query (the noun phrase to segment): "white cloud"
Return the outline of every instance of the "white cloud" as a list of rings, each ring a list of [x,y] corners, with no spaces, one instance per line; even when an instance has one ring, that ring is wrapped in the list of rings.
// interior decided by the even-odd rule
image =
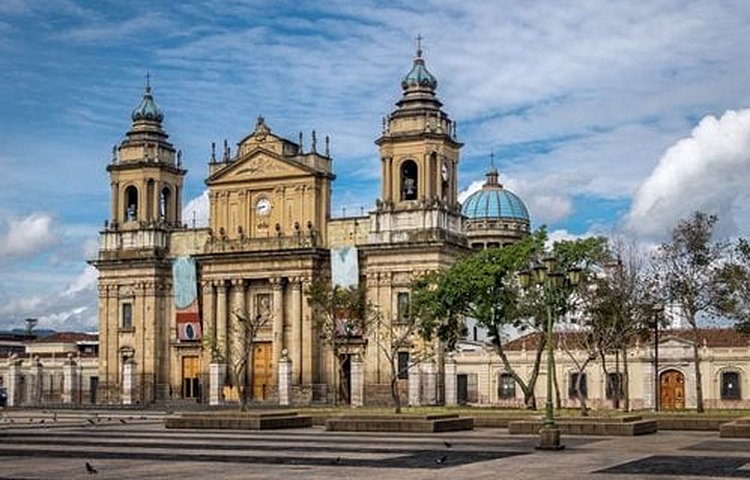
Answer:
[[[182,217],[182,221],[190,227],[207,227],[209,223],[209,212],[210,204],[208,195],[209,191],[206,189],[198,196],[190,200],[183,209]]]
[[[666,234],[680,219],[688,216],[697,210],[718,214],[725,228],[736,227],[736,220],[741,217],[748,218],[748,192],[747,187],[750,183],[750,109],[737,111],[727,111],[719,118],[710,115],[703,118],[687,138],[681,139],[666,151],[653,171],[636,192],[626,223],[627,228],[641,235],[658,236]],[[741,227],[746,230],[750,225],[746,224]]]
[[[5,299],[0,305],[0,317],[5,322],[0,328],[22,327],[24,318],[35,318],[39,319],[38,328],[50,328],[58,330],[94,330],[98,324],[97,308],[97,272],[92,266],[87,266],[77,275],[68,281],[66,286],[60,290],[41,293],[36,292]]]
[[[471,184],[463,191],[459,192],[458,197],[458,201],[463,204],[468,197],[472,194],[480,190],[484,184],[484,180],[476,180],[471,182]]]
[[[0,258],[23,258],[32,256],[58,243],[59,239],[54,227],[54,219],[50,214],[42,212],[36,212],[22,218],[11,218],[6,221],[6,229],[0,236]]]

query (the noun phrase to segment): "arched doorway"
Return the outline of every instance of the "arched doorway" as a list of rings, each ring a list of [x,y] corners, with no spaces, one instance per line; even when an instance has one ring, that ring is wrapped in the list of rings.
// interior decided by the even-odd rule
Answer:
[[[665,410],[676,409],[681,409],[685,408],[685,398],[684,375],[680,372],[676,370],[668,370],[660,373],[660,408]]]

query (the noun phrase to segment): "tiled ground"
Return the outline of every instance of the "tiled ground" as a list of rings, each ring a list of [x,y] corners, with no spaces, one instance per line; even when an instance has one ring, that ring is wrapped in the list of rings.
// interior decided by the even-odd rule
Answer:
[[[161,415],[150,413],[141,415],[128,412],[92,413],[5,411],[0,418],[0,479],[174,479],[348,478],[357,479],[518,479],[535,478],[606,479],[750,478],[750,440],[721,440],[716,433],[668,432],[633,438],[563,437],[567,448],[561,452],[534,451],[535,437],[510,436],[502,429],[480,429],[470,432],[425,435],[414,434],[330,433],[320,428],[258,432],[164,430]],[[86,473],[87,461],[98,473]]]

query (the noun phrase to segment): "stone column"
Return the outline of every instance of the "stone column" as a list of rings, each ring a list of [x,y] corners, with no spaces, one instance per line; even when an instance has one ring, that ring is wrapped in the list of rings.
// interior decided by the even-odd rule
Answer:
[[[224,402],[223,391],[226,374],[226,364],[217,359],[213,359],[210,364],[209,369],[209,405],[222,405]]]
[[[136,388],[137,384],[136,373],[136,362],[131,359],[127,359],[123,365],[123,374],[122,405],[131,405],[135,403],[136,399]]]
[[[410,366],[408,370],[408,401],[410,406],[421,406],[421,378],[419,366],[420,365],[416,364]]]
[[[217,348],[219,354],[224,358],[225,362],[229,360],[230,356],[229,357],[227,338],[227,310],[226,285],[223,279],[215,282],[216,290],[216,326]]]
[[[80,400],[78,397],[78,387],[80,380],[78,366],[73,358],[72,353],[69,353],[66,360],[63,365],[62,369],[63,373],[63,389],[62,400],[64,404],[70,404],[75,403]]]
[[[284,286],[281,278],[275,277],[270,280],[273,293],[272,304],[273,311],[272,315],[273,347],[273,361],[278,362],[281,355],[281,351],[285,348],[283,341],[284,337],[284,311],[283,298]]]
[[[21,376],[22,360],[18,358],[17,354],[13,354],[10,358],[8,371],[7,404],[9,407],[20,406],[23,393],[21,391]]]
[[[301,283],[299,278],[292,279],[290,322],[291,324],[291,336],[289,344],[289,353],[292,363],[292,374],[293,384],[299,384],[301,380],[302,348],[301,338],[302,334],[301,307]]]
[[[292,397],[292,363],[287,354],[287,350],[283,349],[281,352],[281,357],[278,361],[278,389],[279,405],[283,406],[287,406],[291,405]]]
[[[312,385],[314,376],[314,352],[316,333],[316,329],[313,323],[312,313],[312,309],[302,294],[302,305],[302,364],[301,368],[302,374],[302,383],[305,385]],[[307,291],[310,285],[311,279],[306,277],[302,284],[302,292]]]
[[[364,406],[364,371],[362,358],[358,353],[352,357],[351,362],[350,378],[351,402],[351,407],[360,407]]]
[[[423,393],[423,400],[425,405],[435,405],[437,402],[437,370],[433,361],[428,361],[422,364],[422,370],[425,381],[425,390]]]
[[[212,360],[217,348],[217,344],[214,301],[213,282],[209,281],[201,281],[202,295],[202,309],[201,313],[202,319],[203,336],[206,340],[210,355],[209,360]]]
[[[26,404],[36,406],[41,405],[43,388],[43,366],[38,357],[34,356],[32,360],[30,369],[29,369],[27,395]]]
[[[448,406],[457,405],[457,364],[452,356],[447,359],[445,366],[445,405]]]

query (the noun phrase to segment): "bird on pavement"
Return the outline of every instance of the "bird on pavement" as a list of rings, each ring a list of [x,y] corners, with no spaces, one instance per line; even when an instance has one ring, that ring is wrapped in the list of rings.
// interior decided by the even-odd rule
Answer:
[[[434,463],[439,464],[444,464],[447,459],[447,455],[444,455],[434,461],[436,462]]]
[[[451,448],[452,446],[451,442],[445,441],[443,442],[446,448]]]
[[[119,420],[122,424],[126,424],[127,423],[125,419],[121,418]]]
[[[87,422],[93,425],[95,424],[95,421],[93,419],[89,418],[88,417]]]
[[[97,471],[89,462],[85,462],[85,466],[87,473],[92,474],[96,474],[97,472]]]

